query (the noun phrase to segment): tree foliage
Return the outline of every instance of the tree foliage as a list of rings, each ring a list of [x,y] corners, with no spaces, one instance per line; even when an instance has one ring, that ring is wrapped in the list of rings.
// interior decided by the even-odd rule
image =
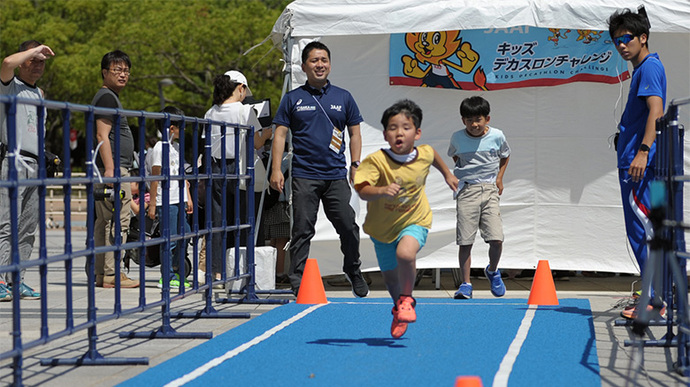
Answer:
[[[57,55],[46,63],[46,72],[38,84],[46,93],[47,99],[88,105],[101,84],[100,61],[105,53],[117,49],[127,52],[132,61],[132,73],[128,84],[121,94],[121,102],[126,109],[160,111],[159,87],[163,90],[166,104],[178,105],[189,116],[202,116],[211,105],[214,76],[236,68],[244,73],[256,98],[270,98],[276,107],[280,98],[282,83],[282,54],[269,40],[261,44],[268,36],[274,23],[289,1],[284,0],[3,0],[0,15],[0,56],[4,57],[15,52],[22,41],[36,39],[51,47]],[[50,114],[47,139],[53,149],[61,147],[62,126],[60,114]],[[160,81],[167,78],[174,82],[168,86],[159,86]],[[79,129],[79,118],[75,118],[74,126]]]

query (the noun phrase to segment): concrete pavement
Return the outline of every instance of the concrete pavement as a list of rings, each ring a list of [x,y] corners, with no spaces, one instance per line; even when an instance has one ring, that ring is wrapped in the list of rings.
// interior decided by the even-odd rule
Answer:
[[[79,358],[90,349],[86,330],[82,330],[39,346],[26,350],[22,369],[24,386],[113,386],[206,341],[202,339],[120,339],[119,333],[125,331],[153,331],[161,326],[161,309],[157,307],[139,313],[120,316],[99,324],[96,348],[103,357],[148,357],[148,365],[72,366],[42,366],[39,360],[49,358]],[[638,277],[618,276],[603,278],[590,278],[579,274],[566,281],[556,280],[558,298],[581,298],[590,300],[603,386],[687,386],[688,379],[673,372],[673,363],[677,357],[676,348],[644,348],[644,359],[641,365],[632,361],[636,348],[624,346],[624,341],[633,338],[628,328],[615,326],[615,321],[620,319],[621,304],[630,293],[631,284]],[[68,305],[65,295],[65,263],[55,263],[48,266],[48,287],[47,291],[48,327],[51,333],[62,330],[66,326],[65,311]],[[249,320],[240,318],[227,319],[174,319],[171,327],[180,332],[212,332],[215,337]],[[434,283],[435,276],[422,276],[415,290],[415,298],[451,298],[456,290],[451,270],[442,270],[439,285]],[[75,325],[84,322],[86,314],[86,279],[81,258],[75,260],[72,271],[73,279]],[[27,342],[40,337],[40,301],[21,300],[22,340]],[[4,352],[12,346],[11,303],[0,303],[0,347]],[[272,309],[277,305],[214,304],[214,308],[220,312],[247,313],[253,318]],[[507,298],[528,298],[531,279],[506,279]],[[145,286],[148,303],[160,299],[160,293],[156,286],[160,275],[159,268],[147,268]],[[197,294],[172,302],[173,312],[200,310],[204,305],[201,295]],[[114,290],[97,288],[96,303],[100,312],[107,314],[113,312]],[[370,297],[389,297],[379,272],[369,274],[372,280]],[[139,293],[137,289],[122,289],[122,309],[136,307]],[[0,385],[10,385],[12,381],[11,359],[2,359],[0,363]],[[329,286],[325,276],[327,298],[353,297],[349,287]],[[492,298],[485,278],[473,279],[475,298]],[[37,288],[39,282],[38,269],[28,269],[26,282]],[[648,338],[659,339],[665,332],[666,327],[651,327],[646,334]],[[58,239],[55,246],[49,247],[49,254],[59,254],[65,243]],[[282,298],[294,300],[292,295],[270,295],[271,299]],[[224,291],[218,290],[217,296],[225,297]]]

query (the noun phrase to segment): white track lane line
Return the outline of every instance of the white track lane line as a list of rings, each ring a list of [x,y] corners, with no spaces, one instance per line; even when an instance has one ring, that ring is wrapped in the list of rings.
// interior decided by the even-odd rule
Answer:
[[[515,362],[528,333],[538,306],[534,305],[530,305],[523,319],[514,339],[509,347],[508,351],[504,357],[494,378],[492,386],[495,387],[503,387],[508,385],[508,381]]]
[[[317,304],[303,311],[251,340],[227,352],[223,355],[213,359],[189,373],[166,384],[165,387],[175,387],[183,385],[194,380],[225,361],[234,357],[240,354],[244,351],[271,337],[271,336],[295,322],[306,316],[317,309],[328,304]]]

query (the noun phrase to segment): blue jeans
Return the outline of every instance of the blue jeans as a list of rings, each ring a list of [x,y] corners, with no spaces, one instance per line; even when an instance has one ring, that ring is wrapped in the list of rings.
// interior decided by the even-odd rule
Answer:
[[[176,272],[180,273],[180,278],[185,277],[184,272],[184,259],[187,245],[186,240],[180,240],[169,244],[170,273],[171,277]],[[179,209],[177,204],[171,204],[169,207],[169,220],[170,236],[178,235],[178,219]],[[164,268],[163,261],[165,258],[165,244],[160,244],[161,268],[162,273]],[[156,207],[158,218],[162,221],[162,212],[163,206],[158,206]],[[186,220],[183,220],[185,232],[191,232],[191,229]],[[183,259],[182,266],[180,266],[180,254]],[[178,268],[177,272],[174,268]]]
[[[212,180],[212,203],[211,207],[212,223],[213,227],[220,227],[223,221],[222,214],[222,209],[223,203],[225,203],[226,213],[226,225],[230,225],[235,223],[235,188],[237,184],[237,180],[227,180],[227,183],[220,179]],[[222,273],[223,261],[226,256],[225,250],[234,246],[235,238],[234,232],[229,232],[225,234],[226,240],[226,249],[222,248],[223,243],[222,239],[224,235],[220,232],[216,232],[211,236],[212,248],[212,271],[215,273]],[[225,161],[226,163],[226,173],[233,174],[235,167],[235,159],[229,159]],[[222,172],[220,162],[215,160],[212,163],[212,174],[219,174]],[[226,187],[226,194],[224,198],[222,195],[222,189],[224,184]]]
[[[355,211],[350,205],[351,191],[347,179],[333,180],[315,180],[293,177],[292,181],[293,195],[293,219],[292,238],[290,244],[290,263],[289,278],[293,289],[299,288],[309,252],[311,239],[315,236],[315,226],[320,202],[323,203],[325,214],[334,227],[340,238],[342,252],[344,256],[343,271],[350,274],[358,273],[361,264],[359,249],[359,227],[356,223]]]

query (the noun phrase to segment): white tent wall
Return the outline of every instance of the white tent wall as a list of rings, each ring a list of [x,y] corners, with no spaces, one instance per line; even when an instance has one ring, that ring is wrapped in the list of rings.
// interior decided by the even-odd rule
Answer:
[[[274,29],[277,37],[288,19],[292,28],[290,44],[292,51],[291,82],[293,88],[305,83],[298,54],[309,40],[319,39],[331,49],[332,57],[331,82],[349,90],[357,101],[365,121],[363,125],[363,157],[385,146],[379,121],[384,110],[399,99],[408,98],[418,103],[424,111],[421,142],[431,144],[452,168],[452,160],[445,156],[451,134],[462,127],[458,109],[461,99],[474,95],[483,95],[491,104],[491,124],[503,130],[513,150],[504,180],[505,190],[501,198],[505,237],[501,268],[534,268],[539,259],[548,259],[553,269],[638,272],[635,260],[629,251],[625,235],[614,151],[609,143],[627,98],[629,81],[614,85],[586,82],[580,82],[551,87],[534,87],[485,92],[389,86],[389,34],[382,31],[401,32],[458,29],[447,20],[458,2],[435,2],[434,7],[446,7],[446,12],[436,13],[420,22],[419,15],[429,14],[428,5],[421,8],[399,8],[410,0],[392,2],[347,1],[330,4],[297,1],[291,5]],[[665,23],[662,33],[653,28],[663,22],[655,19],[654,9],[664,9],[664,22],[685,14],[690,21],[690,4],[678,4],[674,11],[673,2],[644,1],[652,22],[650,50],[659,54],[666,68],[668,80],[667,102],[690,95],[690,31],[687,26],[671,27]],[[606,5],[591,1],[571,2],[569,7],[554,8],[553,1],[513,1],[506,5],[493,5],[494,10],[467,8],[460,13],[524,15],[506,19],[529,25],[606,29],[605,20],[622,2],[608,0]],[[455,205],[449,189],[438,172],[432,169],[427,182],[427,193],[435,217],[427,246],[419,253],[418,268],[458,267],[455,240]],[[310,257],[317,258],[323,275],[340,273],[342,264],[336,233],[321,211]],[[473,267],[484,267],[488,262],[486,245],[478,236],[473,251]],[[363,268],[376,267],[377,263],[368,236],[362,233]],[[408,25],[385,22],[399,13],[406,15],[417,12]],[[353,203],[362,224],[366,213],[366,203],[353,196]],[[486,24],[472,24],[472,28],[509,27],[494,20]],[[371,13],[375,9],[386,13],[365,17],[371,23],[361,21],[360,12]],[[526,22],[526,6],[539,23]],[[502,13],[503,6],[522,10]],[[686,108],[681,121],[690,123]],[[564,18],[570,8],[577,17]],[[326,32],[316,36],[319,26]],[[636,8],[638,3],[629,3],[627,7]],[[559,24],[548,24],[551,17]],[[690,167],[690,157],[686,157],[686,165]],[[297,35],[304,30],[308,35]]]

